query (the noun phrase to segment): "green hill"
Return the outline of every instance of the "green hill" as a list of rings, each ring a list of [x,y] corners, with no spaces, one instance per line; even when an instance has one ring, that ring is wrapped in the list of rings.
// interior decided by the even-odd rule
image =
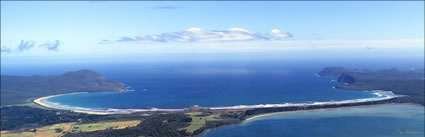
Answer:
[[[7,105],[27,103],[32,99],[45,96],[68,93],[75,92],[91,92],[114,91],[125,91],[126,86],[117,81],[113,80],[107,80],[101,75],[93,71],[89,70],[81,70],[74,72],[68,72],[61,75],[45,76],[41,76],[37,75],[24,77],[25,76],[1,75],[1,106]]]

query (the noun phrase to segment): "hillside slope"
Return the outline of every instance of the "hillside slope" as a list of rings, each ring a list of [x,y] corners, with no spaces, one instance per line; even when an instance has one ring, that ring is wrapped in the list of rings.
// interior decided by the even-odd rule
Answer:
[[[8,105],[26,103],[31,99],[51,95],[61,94],[75,92],[90,92],[113,91],[125,91],[125,85],[117,81],[113,80],[109,80],[105,79],[102,75],[90,70],[81,70],[74,72],[68,72],[61,75],[47,76],[37,76],[39,75],[24,77],[25,76],[2,75],[1,78],[1,106]]]

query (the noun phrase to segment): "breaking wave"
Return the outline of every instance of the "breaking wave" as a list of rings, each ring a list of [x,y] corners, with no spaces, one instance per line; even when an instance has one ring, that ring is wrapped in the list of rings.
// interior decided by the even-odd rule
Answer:
[[[273,104],[268,104],[248,105],[240,105],[234,106],[214,107],[209,108],[211,109],[244,109],[261,108],[280,107],[285,107],[304,106],[324,105],[342,104],[357,103],[358,103],[374,101],[378,101],[391,99],[393,98],[403,96],[401,95],[396,95],[391,91],[386,91],[377,90],[373,91],[369,91],[376,95],[376,97],[369,98],[355,99],[350,100],[334,101],[319,102],[303,103],[293,103]]]

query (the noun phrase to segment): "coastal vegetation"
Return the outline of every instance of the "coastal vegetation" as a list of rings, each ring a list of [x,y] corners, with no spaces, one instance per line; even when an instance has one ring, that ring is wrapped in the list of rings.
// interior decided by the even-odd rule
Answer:
[[[25,128],[35,128],[54,124],[63,123],[76,122],[87,121],[91,121],[105,116],[100,115],[91,115],[80,113],[70,112],[72,111],[59,110],[43,109],[30,107],[26,106],[14,106],[10,107],[1,107],[1,131],[8,130],[15,130]]]
[[[243,111],[237,110],[226,110],[192,109],[185,112],[144,112],[128,114],[100,115],[85,114],[62,110],[57,110],[43,109],[24,106],[15,106],[11,107],[1,107],[2,111],[1,130],[4,135],[13,136],[18,136],[22,135],[29,136],[37,136],[52,132],[60,132],[63,134],[50,134],[50,136],[125,136],[193,136],[201,134],[208,129],[230,124],[238,123],[243,120],[235,117],[235,115],[242,116]],[[72,128],[67,128],[72,122]]]
[[[88,137],[108,136],[150,136],[161,137],[172,136],[176,137],[183,136],[190,136],[183,130],[177,130],[188,126],[190,121],[188,116],[182,113],[171,113],[169,114],[160,114],[149,117],[144,120],[138,125],[134,127],[131,127],[123,129],[119,129],[115,130],[111,129],[89,132],[83,132],[66,134],[65,137],[77,137],[84,136]]]
[[[121,129],[129,127],[133,127],[141,123],[143,120],[139,120],[121,121],[112,121],[106,122],[108,121],[102,122],[91,123],[83,124],[78,124],[74,125],[71,131],[71,133],[84,132],[88,132],[101,130],[112,129]]]
[[[190,125],[184,128],[180,129],[181,130],[185,130],[189,133],[195,133],[193,132],[205,126],[207,121],[214,121],[219,120],[219,115],[213,114],[214,115],[210,115],[204,116],[202,112],[195,113],[197,112],[189,112],[184,114],[191,116]]]
[[[86,124],[81,122],[77,124],[77,122],[73,122],[56,124],[48,126],[44,126],[39,128],[29,128],[25,130],[21,131],[2,131],[1,135],[3,136],[1,137],[24,137],[22,136],[29,137],[55,137],[62,136],[68,133],[93,132],[92,131],[104,130],[109,129],[109,130],[116,129],[122,129],[130,127],[133,127],[139,124],[142,120],[132,120],[128,121],[116,121],[89,123]]]
[[[1,131],[1,136],[4,137],[57,137],[62,135],[70,131],[73,127],[75,123],[73,122],[69,122],[71,123],[63,123],[46,126],[38,128],[33,128],[20,132]]]
[[[101,130],[93,132],[82,132],[66,134],[65,137],[89,136],[126,136],[165,137],[174,136],[172,137],[187,136],[195,136],[203,133],[208,129],[226,125],[238,123],[243,120],[231,117],[227,117],[230,115],[221,115],[230,112],[226,110],[213,110],[205,109],[198,111],[193,109],[186,112],[177,112],[159,113],[147,117],[137,126],[114,130],[114,129]]]

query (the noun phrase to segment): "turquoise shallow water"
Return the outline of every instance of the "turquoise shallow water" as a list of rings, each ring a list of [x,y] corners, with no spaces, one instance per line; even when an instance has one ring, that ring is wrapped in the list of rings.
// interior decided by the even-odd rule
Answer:
[[[240,124],[227,126],[211,130],[201,137],[424,137],[424,106],[408,105],[381,105],[379,106],[374,106],[350,108],[339,109],[321,110],[298,112],[277,114],[256,118],[252,120],[246,121]]]

